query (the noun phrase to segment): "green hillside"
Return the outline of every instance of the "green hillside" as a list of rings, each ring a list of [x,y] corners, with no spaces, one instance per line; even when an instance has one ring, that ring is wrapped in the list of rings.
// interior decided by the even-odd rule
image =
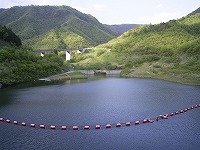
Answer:
[[[111,48],[113,52],[114,51],[122,52],[123,51],[136,54],[143,53],[141,54],[156,53],[154,54],[161,53],[165,52],[168,53],[172,53],[176,51],[181,45],[193,40],[198,39],[200,36],[200,15],[198,12],[198,14],[178,20],[172,20],[166,23],[162,23],[157,25],[144,26],[131,30],[130,31],[125,33],[121,36],[118,38],[114,39],[103,45],[101,47]]]
[[[92,45],[86,40],[86,39],[79,35],[72,32],[67,32],[60,30],[53,29],[47,33],[40,36],[35,37],[25,41],[27,45],[32,45],[33,49],[61,49],[66,48],[71,49],[69,48],[74,48],[87,47]]]
[[[146,26],[141,26],[137,28],[130,30],[119,37],[112,40],[107,43],[100,45],[90,53],[83,56],[77,56],[74,58],[80,62],[73,64],[79,68],[92,68],[119,69],[123,69],[122,76],[129,77],[142,77],[157,78],[169,80],[184,83],[196,84],[200,84],[200,25],[200,14],[197,10],[193,15],[189,15],[178,20],[172,20],[168,22],[154,25]]]
[[[76,47],[80,47],[93,46],[104,43],[112,39],[117,34],[108,28],[107,28],[102,24],[95,18],[90,15],[85,14],[78,11],[70,7],[66,6],[16,6],[8,9],[1,9],[0,14],[0,21],[2,25],[5,25],[13,30],[22,40],[23,44],[36,48],[43,49],[45,44],[52,45],[52,34],[56,31],[57,37],[56,37],[59,42],[53,44],[56,48],[70,47],[75,44],[72,45],[71,38],[78,41],[76,41]],[[44,43],[41,42],[44,41]]]

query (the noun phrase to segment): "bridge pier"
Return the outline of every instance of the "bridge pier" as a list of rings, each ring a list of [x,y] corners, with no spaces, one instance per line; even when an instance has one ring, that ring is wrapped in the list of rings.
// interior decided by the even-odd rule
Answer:
[[[67,52],[66,50],[66,61],[69,61],[71,59],[71,55],[72,51],[68,50]]]
[[[33,50],[33,52],[39,53],[41,57],[42,56],[43,57],[46,53],[55,52],[57,53],[61,51],[66,51],[66,58],[65,56],[66,61],[69,61],[71,59],[71,55],[73,51],[77,51],[78,50],[79,53],[84,53],[86,49],[84,48],[85,49],[72,49],[68,50],[62,49],[56,49],[58,50],[54,49],[40,50]]]
[[[42,52],[39,54],[43,57],[47,52]]]

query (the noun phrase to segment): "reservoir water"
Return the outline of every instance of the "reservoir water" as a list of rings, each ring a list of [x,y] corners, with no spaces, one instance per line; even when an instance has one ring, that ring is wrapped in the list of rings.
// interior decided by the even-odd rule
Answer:
[[[102,78],[97,80],[71,81],[54,84],[35,86],[27,86],[7,88],[0,90],[0,117],[21,122],[25,122],[28,124],[33,123],[37,126],[41,124],[48,125],[54,125],[60,128],[61,125],[65,125],[69,128],[66,130],[59,130],[61,129],[52,130],[48,128],[44,129],[27,127],[1,122],[0,123],[0,149],[4,150],[21,149],[19,150],[27,149],[49,149],[47,150],[55,149],[68,150],[75,149],[98,150],[107,149],[122,150],[129,149],[140,150],[147,149],[152,150],[156,149],[165,150],[200,150],[200,108],[193,109],[184,113],[152,123],[142,124],[136,126],[132,125],[128,127],[122,124],[122,127],[118,128],[111,124],[130,122],[147,118],[153,118],[159,115],[174,112],[200,103],[200,86],[192,86],[174,83],[160,80],[148,79],[105,78]],[[90,130],[82,130],[84,125],[92,126]],[[75,131],[71,129],[73,125],[79,126],[79,130]],[[99,130],[93,128],[97,124],[103,125]],[[104,126],[109,123],[113,126],[107,130]]]

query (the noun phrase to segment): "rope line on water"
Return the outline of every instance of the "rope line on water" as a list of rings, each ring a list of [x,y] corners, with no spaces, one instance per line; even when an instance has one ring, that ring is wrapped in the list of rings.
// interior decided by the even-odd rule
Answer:
[[[198,105],[192,106],[184,109],[178,110],[180,111],[172,112],[167,114],[156,116],[158,117],[150,118],[151,119],[146,118],[142,120],[130,121],[131,122],[118,123],[114,123],[110,124],[110,123],[102,125],[99,124],[90,126],[88,125],[81,126],[73,125],[74,126],[58,125],[59,126],[53,125],[38,124],[32,123],[20,122],[16,120],[11,121],[11,120],[3,118],[0,118],[0,122],[10,124],[26,127],[37,128],[44,129],[61,130],[80,130],[101,129],[106,129],[116,127],[116,128],[132,126],[135,125],[135,126],[138,125],[148,123],[152,123],[156,121],[158,121],[162,119],[167,119],[170,117],[175,116],[179,114],[184,113],[190,110],[195,109],[200,107],[200,104],[196,104]]]

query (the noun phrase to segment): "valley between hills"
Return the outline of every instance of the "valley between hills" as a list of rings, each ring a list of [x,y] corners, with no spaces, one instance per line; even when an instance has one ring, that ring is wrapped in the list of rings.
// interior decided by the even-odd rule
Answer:
[[[123,30],[115,27],[101,24],[95,17],[80,12],[70,7],[66,6],[17,6],[7,9],[0,9],[0,22],[1,26],[0,31],[0,83],[3,85],[10,85],[18,83],[36,80],[39,78],[48,76],[59,73],[65,72],[71,68],[79,70],[122,70],[121,77],[128,77],[151,78],[162,79],[187,84],[200,85],[200,24],[200,8],[189,14],[179,19],[152,25],[138,25],[134,26],[120,25],[125,28]],[[46,55],[42,58],[31,51],[38,49],[42,50],[49,49],[78,49],[80,48],[86,48],[85,52],[81,54],[76,52],[72,53],[70,61],[64,61],[65,53],[61,52],[56,54],[52,53]]]

